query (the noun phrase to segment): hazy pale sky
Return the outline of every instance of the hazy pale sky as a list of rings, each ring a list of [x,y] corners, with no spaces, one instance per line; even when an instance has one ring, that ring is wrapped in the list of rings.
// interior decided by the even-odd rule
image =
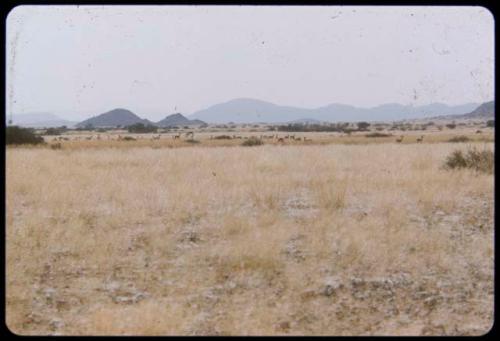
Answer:
[[[311,108],[336,103],[367,107],[394,102],[417,105],[442,102],[450,105],[493,100],[494,91],[494,19],[489,11],[481,7],[259,6],[20,6],[13,9],[7,18],[7,112],[22,113],[41,111],[56,113],[64,119],[79,120],[119,107],[126,108],[143,117],[156,120],[178,111],[186,115],[218,103],[241,97],[255,98],[279,104]]]

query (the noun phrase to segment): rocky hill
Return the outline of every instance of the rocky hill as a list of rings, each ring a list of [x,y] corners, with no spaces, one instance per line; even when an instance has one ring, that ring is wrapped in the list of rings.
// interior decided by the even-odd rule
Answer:
[[[154,123],[146,119],[142,119],[131,111],[124,109],[118,108],[107,112],[90,118],[81,122],[76,125],[77,128],[82,128],[88,125],[90,125],[96,128],[101,127],[125,127],[134,124],[138,123],[142,123],[146,125],[154,125]]]
[[[177,114],[173,114],[166,117],[162,120],[156,123],[157,126],[163,127],[184,126],[189,126],[202,125],[206,123],[198,119],[191,120],[179,113],[175,113]]]
[[[465,118],[482,119],[489,119],[494,118],[495,114],[495,102],[493,101],[489,101],[491,102],[486,102],[482,104],[472,112],[463,115],[461,116]]]

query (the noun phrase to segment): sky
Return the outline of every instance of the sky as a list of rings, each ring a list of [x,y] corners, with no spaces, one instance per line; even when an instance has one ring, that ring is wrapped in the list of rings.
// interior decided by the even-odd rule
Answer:
[[[452,105],[493,100],[494,94],[494,18],[486,8],[476,6],[446,7],[318,6],[126,6],[27,5],[16,7],[8,14],[6,56],[7,63],[6,112],[16,114],[36,112],[50,112],[69,120],[80,120],[117,108],[127,108],[143,118],[158,120],[178,111],[187,115],[215,104],[238,98],[254,98],[282,105],[312,108],[338,103],[367,107],[388,103],[419,105],[440,102]]]

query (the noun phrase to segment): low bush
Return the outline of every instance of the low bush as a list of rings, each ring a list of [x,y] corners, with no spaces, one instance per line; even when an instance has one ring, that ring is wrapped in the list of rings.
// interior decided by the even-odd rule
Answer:
[[[142,123],[137,123],[126,127],[129,133],[156,133],[158,129],[156,126],[150,125],[145,125]]]
[[[242,143],[242,146],[254,146],[263,145],[264,143],[263,141],[254,137],[252,137],[246,140]]]
[[[17,126],[7,126],[6,129],[6,144],[9,145],[34,144],[33,145],[44,143],[44,139],[40,136],[36,134],[33,129],[28,128],[24,128]]]
[[[467,142],[471,140],[466,136],[462,135],[460,136],[456,136],[448,140],[448,142],[460,143],[461,142]]]
[[[194,144],[200,143],[200,141],[192,139],[187,139],[186,142]]]
[[[388,134],[376,132],[372,133],[370,133],[365,135],[365,137],[372,137],[376,138],[383,137],[388,137],[392,136],[392,134]]]
[[[125,141],[134,141],[137,140],[133,137],[129,136],[126,136],[122,139]]]
[[[220,136],[215,136],[214,139],[232,139],[231,136],[227,135],[218,135]]]
[[[479,150],[475,148],[470,148],[465,152],[458,150],[454,150],[446,159],[445,164],[445,168],[450,169],[458,169],[467,168],[486,173],[493,174],[494,162],[494,155],[493,151],[484,149],[485,150]]]
[[[53,136],[56,135],[60,135],[66,130],[59,128],[55,128],[51,127],[53,128],[49,128],[45,131],[45,135]]]

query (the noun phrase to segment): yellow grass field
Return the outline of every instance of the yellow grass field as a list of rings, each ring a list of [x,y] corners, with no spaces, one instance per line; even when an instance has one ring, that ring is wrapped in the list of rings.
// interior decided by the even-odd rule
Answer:
[[[141,141],[131,141],[127,148],[116,148],[96,141],[63,141],[63,149],[8,147],[6,153],[6,310],[8,327],[16,334],[95,335],[482,335],[493,325],[493,273],[494,269],[493,202],[494,175],[466,170],[446,170],[441,165],[454,148],[465,150],[469,144],[492,150],[492,142],[456,143],[394,143],[394,138],[370,144],[269,144],[247,148],[239,146],[204,148],[205,144],[183,148],[140,147]]]

